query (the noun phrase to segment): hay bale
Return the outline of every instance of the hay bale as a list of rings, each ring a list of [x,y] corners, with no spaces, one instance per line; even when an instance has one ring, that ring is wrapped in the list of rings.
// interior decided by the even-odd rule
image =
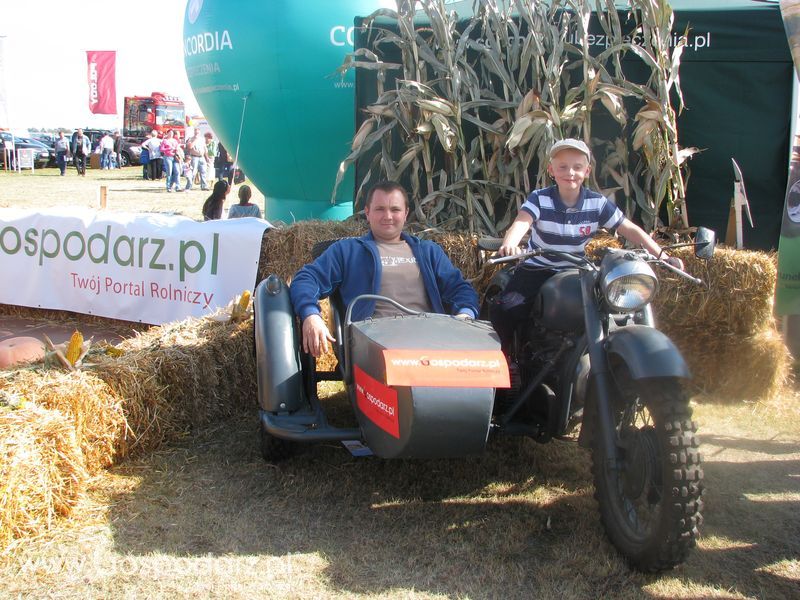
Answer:
[[[257,394],[254,354],[253,320],[236,323],[219,322],[209,319],[189,319],[152,328],[139,336],[124,341],[118,347],[124,355],[114,358],[108,357],[98,360],[97,373],[117,395],[125,399],[123,407],[129,427],[129,436],[118,448],[119,457],[141,454],[183,435],[190,429],[253,407]]]
[[[774,328],[766,329],[750,337],[733,334],[709,335],[707,331],[697,331],[664,327],[665,331],[675,343],[688,363],[692,376],[691,388],[724,402],[769,400],[783,393],[791,381],[791,357],[780,334]]]
[[[659,323],[672,325],[680,329],[699,331],[706,327],[714,328],[718,334],[725,335],[729,334],[753,336],[762,331],[773,322],[773,298],[777,275],[776,255],[771,253],[723,248],[719,248],[711,261],[698,260],[690,249],[675,249],[674,254],[684,260],[686,271],[708,283],[707,289],[662,269],[658,272],[660,288],[653,306]]]
[[[39,534],[51,526],[58,517],[64,517],[70,514],[84,492],[89,478],[71,421],[59,411],[43,408],[29,402],[23,409],[0,408],[0,549],[6,549],[13,540]]]
[[[73,427],[75,438],[83,454],[85,466],[90,474],[95,474],[103,468],[111,465],[127,428],[122,406],[122,399],[101,379],[94,374],[84,371],[67,372],[59,370],[38,371],[22,370],[15,373],[4,389],[25,397],[39,406],[59,411]]]
[[[772,307],[777,271],[776,254],[723,248],[717,249],[711,262],[697,259],[691,249],[678,249],[673,253],[684,261],[687,271],[707,283],[707,287],[700,286],[659,269],[660,288],[654,304],[654,310],[659,327],[673,340],[686,359],[693,374],[693,387],[710,395],[731,400],[769,399],[781,393],[789,383],[791,356],[776,328]]]
[[[329,240],[362,235],[368,230],[365,221],[354,218],[343,221],[322,221],[314,220],[298,222],[286,228],[269,230],[263,241],[262,245],[257,278],[259,282],[273,272],[287,281],[305,264],[311,261],[311,250],[316,243]]]

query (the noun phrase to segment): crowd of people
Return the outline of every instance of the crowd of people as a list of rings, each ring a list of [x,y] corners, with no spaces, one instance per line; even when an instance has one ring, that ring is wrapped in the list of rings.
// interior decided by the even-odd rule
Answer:
[[[167,192],[189,192],[197,182],[201,191],[212,191],[203,206],[202,213],[205,220],[222,219],[224,201],[233,185],[235,173],[233,159],[222,143],[209,132],[195,131],[182,143],[171,129],[163,137],[154,129],[141,146],[140,160],[143,180],[158,181],[164,180]],[[69,139],[60,130],[54,144],[56,163],[62,176],[66,175],[68,161],[72,161],[79,176],[85,176],[88,162],[92,154],[99,154],[100,169],[117,169],[122,163],[120,155],[122,144],[122,138],[119,132],[106,132],[93,145],[91,138],[81,129],[77,129]],[[241,185],[238,194],[239,202],[231,206],[228,212],[228,218],[254,217],[261,218],[261,209],[256,205],[251,203],[252,191],[248,185]]]
[[[232,186],[234,173],[233,160],[221,142],[216,139],[211,132],[202,133],[198,131],[194,133],[183,142],[176,137],[173,131],[169,131],[161,138],[158,131],[153,130],[150,137],[142,143],[140,159],[143,168],[142,175],[144,180],[159,180],[166,179],[166,191],[190,191],[195,183],[199,183],[201,191],[210,189],[210,179],[225,180]],[[185,182],[181,186],[181,177]]]

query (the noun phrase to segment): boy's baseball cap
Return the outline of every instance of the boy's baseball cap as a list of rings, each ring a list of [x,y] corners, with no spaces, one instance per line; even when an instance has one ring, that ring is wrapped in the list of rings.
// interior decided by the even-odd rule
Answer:
[[[552,158],[559,152],[565,149],[574,149],[584,154],[587,158],[587,160],[591,161],[591,153],[587,145],[581,140],[573,138],[567,138],[556,142],[551,148],[549,152],[550,159]]]

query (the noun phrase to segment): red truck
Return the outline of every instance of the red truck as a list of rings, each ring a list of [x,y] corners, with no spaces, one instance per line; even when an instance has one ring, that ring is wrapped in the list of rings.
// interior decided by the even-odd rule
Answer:
[[[150,96],[124,97],[123,130],[122,135],[127,141],[141,143],[154,130],[159,131],[160,137],[164,136],[168,131],[173,130],[178,139],[183,139],[185,135],[185,109],[184,104],[179,98],[158,92],[152,92]]]

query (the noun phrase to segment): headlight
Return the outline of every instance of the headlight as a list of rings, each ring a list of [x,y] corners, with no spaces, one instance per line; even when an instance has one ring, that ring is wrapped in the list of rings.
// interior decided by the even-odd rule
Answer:
[[[611,308],[620,312],[635,312],[650,303],[656,293],[658,285],[657,279],[650,266],[634,254],[616,251],[610,253],[602,260],[601,271],[601,287],[606,300]]]

